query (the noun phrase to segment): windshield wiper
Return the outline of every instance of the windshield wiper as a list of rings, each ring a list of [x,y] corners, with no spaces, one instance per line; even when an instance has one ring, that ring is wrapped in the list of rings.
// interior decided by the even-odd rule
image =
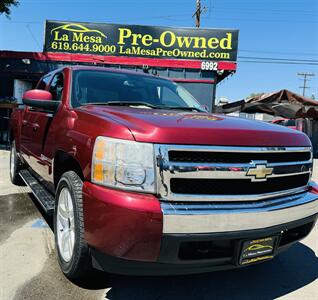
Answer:
[[[152,104],[146,102],[138,101],[110,101],[105,103],[108,105],[112,105],[127,106],[145,106],[156,109],[159,107]]]
[[[83,105],[100,105],[119,106],[144,106],[155,109],[159,109],[178,110],[192,111],[201,112],[207,112],[197,107],[192,107],[172,106],[167,106],[163,105],[157,106],[146,102],[138,101],[109,101],[107,102],[94,102],[82,104]]]
[[[146,102],[128,101],[109,101],[107,102],[98,102],[86,103],[83,105],[102,105],[119,106],[144,106],[149,107],[154,109],[158,109],[159,107]]]
[[[181,110],[190,111],[203,112],[207,112],[203,110],[196,107],[188,107],[172,106],[160,106],[160,108],[165,109],[169,109],[174,110],[172,109],[179,110],[177,109]]]

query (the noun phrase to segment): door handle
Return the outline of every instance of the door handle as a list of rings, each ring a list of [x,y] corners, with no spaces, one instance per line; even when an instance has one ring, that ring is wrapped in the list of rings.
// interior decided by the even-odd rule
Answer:
[[[33,131],[37,131],[40,126],[38,125],[40,124],[34,123],[36,124],[32,124],[32,127]]]
[[[22,120],[22,126],[26,126],[28,123],[28,121],[26,120]]]

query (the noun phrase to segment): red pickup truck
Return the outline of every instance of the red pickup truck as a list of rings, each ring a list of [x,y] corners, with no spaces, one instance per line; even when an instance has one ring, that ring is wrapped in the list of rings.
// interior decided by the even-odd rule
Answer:
[[[170,80],[142,73],[96,67],[72,66],[57,70],[44,76],[34,90],[28,91],[23,96],[24,107],[15,110],[11,118],[11,149],[10,170],[12,182],[19,185],[22,179],[31,189],[45,211],[54,215],[54,231],[59,263],[63,272],[70,278],[83,277],[92,267],[114,273],[135,274],[169,274],[194,273],[233,268],[269,260],[292,244],[308,235],[317,220],[318,208],[318,187],[311,180],[313,162],[311,144],[307,136],[294,130],[266,123],[207,113],[187,91]]]

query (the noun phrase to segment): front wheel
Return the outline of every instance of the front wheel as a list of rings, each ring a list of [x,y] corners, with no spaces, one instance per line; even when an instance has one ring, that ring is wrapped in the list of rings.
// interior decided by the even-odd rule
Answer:
[[[80,279],[85,277],[91,270],[91,259],[88,246],[84,238],[83,208],[82,203],[82,180],[75,172],[70,171],[63,174],[58,184],[56,195],[56,200],[54,216],[54,225],[55,241],[59,264],[64,274],[71,279]]]

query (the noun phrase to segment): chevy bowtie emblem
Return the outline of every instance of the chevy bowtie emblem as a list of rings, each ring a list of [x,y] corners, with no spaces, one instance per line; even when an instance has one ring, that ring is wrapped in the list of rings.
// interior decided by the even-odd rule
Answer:
[[[271,168],[267,167],[267,162],[259,162],[253,161],[252,164],[253,166],[249,168],[246,174],[246,176],[253,176],[252,181],[263,181],[267,180],[267,176],[272,175],[273,171],[273,168]]]

